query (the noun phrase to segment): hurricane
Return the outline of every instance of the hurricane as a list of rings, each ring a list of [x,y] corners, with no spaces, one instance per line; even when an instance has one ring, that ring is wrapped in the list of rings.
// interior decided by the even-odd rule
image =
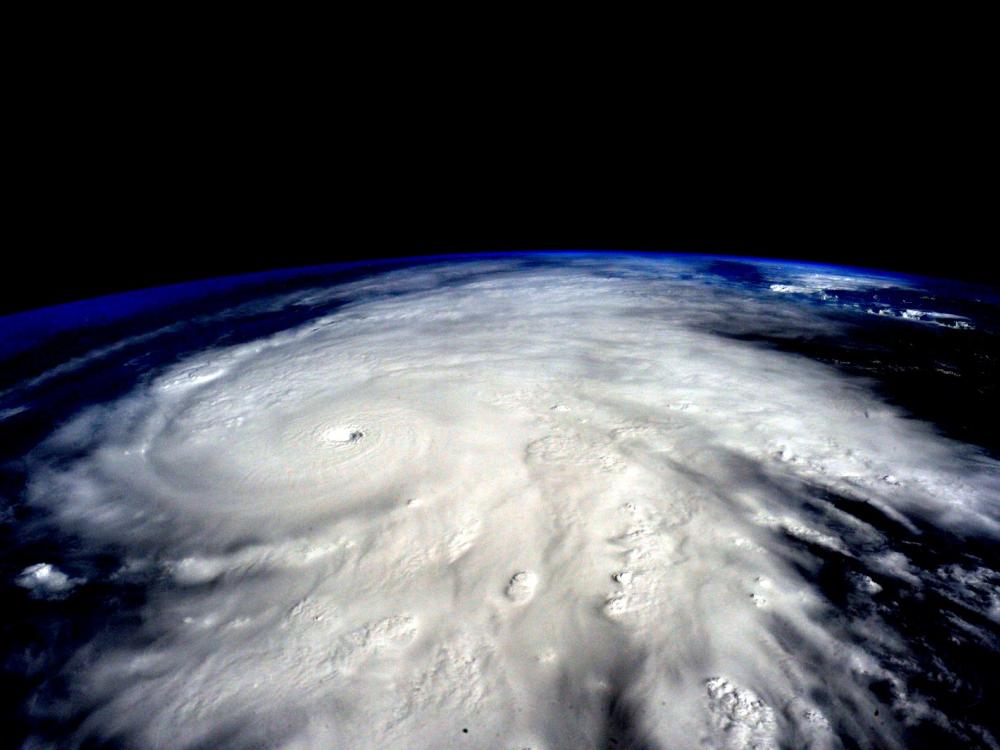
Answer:
[[[996,719],[989,713],[1000,646],[1000,467],[993,452],[922,417],[882,388],[879,375],[795,350],[795,342],[849,341],[860,325],[954,341],[984,335],[990,321],[934,300],[895,302],[921,293],[915,279],[825,267],[620,254],[579,254],[443,259],[362,269],[332,281],[313,275],[217,301],[64,358],[0,391],[3,430],[32,418],[36,437],[7,453],[6,525],[30,537],[9,567],[9,588],[35,609],[6,662],[23,686],[24,747],[236,748],[637,748],[998,747]],[[92,385],[120,369],[114,388]],[[70,399],[74,387],[101,394]]]

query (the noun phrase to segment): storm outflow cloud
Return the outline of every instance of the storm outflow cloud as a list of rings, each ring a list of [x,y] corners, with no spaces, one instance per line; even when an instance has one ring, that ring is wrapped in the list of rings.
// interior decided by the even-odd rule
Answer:
[[[338,298],[348,303],[327,316],[247,344],[201,351],[147,380],[124,398],[83,411],[34,453],[29,497],[69,533],[127,552],[121,575],[150,581],[141,629],[125,636],[99,637],[71,664],[71,700],[86,716],[77,737],[120,740],[133,747],[555,748],[840,747],[842,737],[899,748],[908,723],[950,720],[907,686],[906,674],[920,667],[909,642],[880,612],[889,587],[899,580],[946,592],[996,624],[1000,605],[983,594],[993,571],[922,569],[885,529],[919,535],[927,527],[997,536],[998,466],[969,447],[950,442],[828,366],[752,344],[732,334],[752,330],[827,332],[836,325],[787,294],[755,293],[704,282],[663,261],[583,260],[543,269],[492,261],[406,270],[290,298],[283,305]],[[849,608],[834,605],[816,581],[823,564],[850,570]],[[950,727],[985,743],[982,727]]]

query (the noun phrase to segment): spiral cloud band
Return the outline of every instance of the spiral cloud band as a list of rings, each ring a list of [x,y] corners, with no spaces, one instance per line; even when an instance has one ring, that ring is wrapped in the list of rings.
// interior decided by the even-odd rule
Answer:
[[[94,641],[71,664],[70,698],[85,714],[76,736],[142,747],[408,748],[835,748],[853,742],[903,748],[908,725],[934,721],[979,743],[990,742],[982,726],[958,726],[908,682],[919,662],[908,637],[885,612],[893,586],[910,585],[959,597],[986,622],[1000,623],[1000,604],[982,593],[990,572],[962,566],[925,571],[886,529],[917,536],[927,527],[996,538],[997,464],[881,401],[867,382],[848,378],[830,366],[748,341],[740,333],[768,328],[827,334],[839,324],[796,295],[706,283],[664,260],[583,258],[546,268],[488,260],[404,269],[287,298],[283,306],[342,298],[344,304],[328,314],[251,342],[195,352],[120,399],[82,411],[35,452],[29,499],[71,534],[126,551],[120,577],[150,581],[141,624],[127,637]],[[847,606],[834,605],[816,581],[832,564],[845,572]]]

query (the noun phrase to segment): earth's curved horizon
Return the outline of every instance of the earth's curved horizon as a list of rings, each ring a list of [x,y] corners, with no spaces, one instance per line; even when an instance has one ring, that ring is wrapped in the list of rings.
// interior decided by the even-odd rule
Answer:
[[[998,747],[1000,644],[1000,443],[994,422],[1000,406],[1000,290],[894,272],[760,258],[615,252],[539,252],[387,259],[212,279],[76,302],[0,318],[0,583],[8,615],[2,644],[5,708],[14,746],[29,748],[711,748]]]

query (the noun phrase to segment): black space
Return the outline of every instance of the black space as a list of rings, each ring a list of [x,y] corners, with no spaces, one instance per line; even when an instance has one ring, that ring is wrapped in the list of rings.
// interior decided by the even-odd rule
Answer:
[[[605,249],[713,253],[812,260],[996,283],[997,275],[983,250],[986,238],[975,220],[963,221],[953,202],[934,207],[933,199],[880,205],[876,199],[837,202],[831,192],[795,194],[788,190],[775,192],[749,181],[716,186],[683,178],[687,185],[664,187],[648,180],[621,185],[605,172],[580,185],[568,176],[552,180],[490,178],[486,169],[480,179],[423,185],[418,178],[369,188],[356,181],[330,189],[299,183],[284,190],[262,175],[259,183],[241,184],[233,174],[208,185],[177,181],[153,189],[118,187],[87,198],[85,184],[72,187],[69,194],[45,197],[45,206],[36,208],[31,235],[16,242],[24,246],[5,274],[0,309],[4,313],[120,291],[213,276],[356,259],[486,251],[550,249]]]
[[[432,92],[428,81],[401,76],[381,88],[353,80],[350,92],[312,88],[291,78],[272,80],[253,68],[220,79],[194,65],[178,75],[175,58],[133,74],[119,57],[103,65],[91,54],[81,74],[72,66],[60,66],[36,97],[38,106],[22,111],[24,169],[15,176],[0,313],[119,291],[211,276],[363,258],[531,249],[611,249],[732,254],[814,260],[997,283],[997,270],[985,266],[998,238],[980,164],[988,131],[975,90],[925,76],[866,85],[808,78],[766,91],[750,72],[726,69],[723,88],[688,82],[693,94],[673,88],[648,89],[622,78],[599,83],[586,75],[498,93],[495,80],[472,80]]]

